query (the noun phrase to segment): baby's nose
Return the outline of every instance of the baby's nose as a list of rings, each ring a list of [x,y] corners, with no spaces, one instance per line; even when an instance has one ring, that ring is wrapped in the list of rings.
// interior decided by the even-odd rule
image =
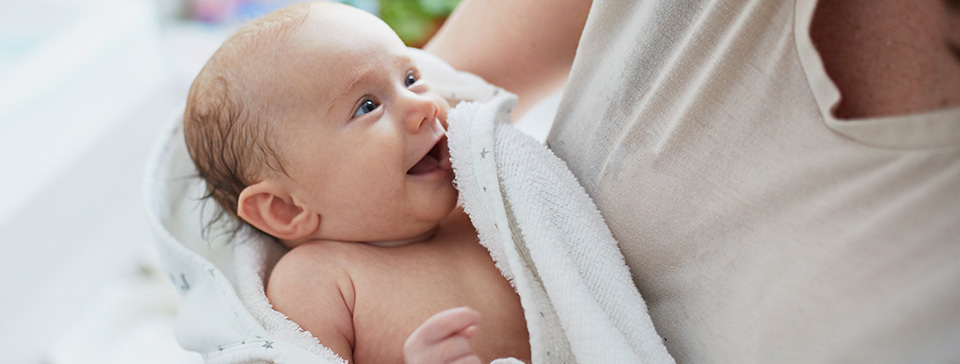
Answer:
[[[408,98],[407,102],[406,119],[405,124],[411,133],[417,133],[423,126],[433,122],[437,118],[439,111],[439,107],[433,99],[424,95],[416,94]]]

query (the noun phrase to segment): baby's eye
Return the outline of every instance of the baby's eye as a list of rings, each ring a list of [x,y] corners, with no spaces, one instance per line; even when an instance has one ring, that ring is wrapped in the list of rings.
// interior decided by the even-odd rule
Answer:
[[[378,106],[378,104],[371,100],[364,100],[361,104],[356,111],[353,117],[358,117],[367,113],[374,111]]]
[[[412,86],[414,84],[418,81],[418,76],[414,73],[409,73],[406,77],[404,81],[405,86],[408,87]]]

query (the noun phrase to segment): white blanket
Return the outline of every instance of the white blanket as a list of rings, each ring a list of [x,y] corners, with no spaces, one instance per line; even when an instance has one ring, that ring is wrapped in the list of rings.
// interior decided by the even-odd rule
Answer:
[[[482,103],[463,103],[450,112],[449,142],[457,184],[466,210],[499,268],[519,292],[530,332],[533,363],[673,363],[654,330],[641,297],[634,288],[620,252],[595,207],[563,163],[537,141],[504,124],[516,99],[508,93],[498,91],[475,76],[458,72],[428,54],[416,53],[425,77],[448,98],[491,99]],[[182,297],[176,324],[176,337],[182,347],[200,353],[207,363],[345,363],[342,359],[271,306],[264,293],[265,277],[286,250],[273,239],[246,227],[234,236],[216,228],[205,236],[200,230],[218,207],[198,202],[205,190],[187,154],[179,120],[159,142],[147,171],[145,194],[150,218],[158,235],[157,244],[163,268]]]
[[[488,249],[503,274],[519,292],[527,321],[534,363],[669,363],[673,362],[650,320],[644,302],[636,289],[617,245],[597,209],[565,164],[543,145],[509,125],[511,109],[516,106],[516,97],[506,92],[501,92],[491,100],[483,103],[462,103],[450,112],[448,136],[456,182],[465,209],[478,231],[481,243]]]

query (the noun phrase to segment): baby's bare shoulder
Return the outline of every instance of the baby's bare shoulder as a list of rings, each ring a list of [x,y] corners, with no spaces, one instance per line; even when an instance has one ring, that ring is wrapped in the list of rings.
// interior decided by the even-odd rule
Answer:
[[[349,265],[343,263],[345,258],[356,254],[356,248],[347,243],[329,242],[310,242],[299,245],[283,255],[273,270],[293,270],[296,274],[327,272],[340,270],[345,268]]]
[[[266,289],[266,294],[274,309],[282,313],[318,338],[321,343],[333,350],[346,360],[352,360],[354,336],[352,314],[355,295],[349,273],[344,269],[346,265],[338,263],[337,249],[310,244],[298,246],[283,256],[271,272]]]
[[[269,276],[266,295],[273,300],[275,296],[279,300],[287,298],[303,302],[318,303],[328,300],[332,296],[345,296],[344,300],[353,296],[348,259],[343,259],[352,254],[349,246],[333,243],[306,243],[295,248],[281,257]]]

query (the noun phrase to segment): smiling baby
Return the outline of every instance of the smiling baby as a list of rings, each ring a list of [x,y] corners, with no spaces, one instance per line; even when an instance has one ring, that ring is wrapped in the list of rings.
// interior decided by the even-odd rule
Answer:
[[[507,357],[530,361],[528,334],[519,297],[498,270],[458,203],[445,137],[447,104],[421,77],[405,46],[389,27],[373,15],[341,4],[317,2],[286,7],[245,25],[214,54],[191,86],[184,118],[184,131],[190,154],[212,197],[229,213],[290,247],[271,272],[265,292],[276,310],[284,314],[350,363],[477,363]]]

